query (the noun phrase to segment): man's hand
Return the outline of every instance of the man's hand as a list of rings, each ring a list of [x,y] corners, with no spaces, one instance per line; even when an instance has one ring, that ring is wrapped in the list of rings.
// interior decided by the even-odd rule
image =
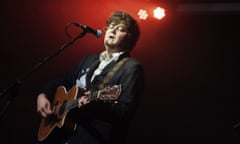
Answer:
[[[41,93],[41,94],[38,95],[37,100],[37,112],[38,112],[40,113],[42,117],[46,117],[51,114],[53,113],[50,102],[47,98],[46,94]]]
[[[79,108],[84,105],[88,104],[90,101],[89,96],[90,98],[91,92],[89,91],[84,92],[83,94],[79,99],[78,106]]]

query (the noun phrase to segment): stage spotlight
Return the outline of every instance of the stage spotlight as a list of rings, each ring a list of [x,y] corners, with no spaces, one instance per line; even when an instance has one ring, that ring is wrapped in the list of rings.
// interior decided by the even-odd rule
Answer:
[[[165,17],[165,9],[160,7],[158,7],[154,9],[153,12],[153,17],[159,20],[160,20]]]
[[[146,20],[148,16],[148,14],[146,10],[140,9],[138,12],[139,19],[144,20]]]

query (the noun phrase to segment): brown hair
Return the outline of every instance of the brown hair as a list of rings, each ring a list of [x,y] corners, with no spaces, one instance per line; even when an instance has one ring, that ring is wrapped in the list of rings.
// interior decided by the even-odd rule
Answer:
[[[127,48],[130,52],[133,49],[136,44],[136,43],[138,40],[140,35],[140,31],[139,26],[137,22],[131,15],[126,12],[122,11],[116,11],[111,14],[109,18],[106,22],[106,28],[105,28],[106,30],[111,23],[117,23],[115,24],[122,23],[126,26],[128,35],[127,40],[126,38],[128,45],[126,46],[128,46]]]

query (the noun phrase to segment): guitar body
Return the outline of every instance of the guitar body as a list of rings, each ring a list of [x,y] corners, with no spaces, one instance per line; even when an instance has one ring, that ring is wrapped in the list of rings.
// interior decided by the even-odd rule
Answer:
[[[49,135],[56,127],[61,128],[62,128],[65,123],[65,119],[67,115],[68,111],[66,111],[64,110],[66,102],[72,100],[77,99],[78,91],[78,87],[75,86],[73,87],[67,92],[64,86],[61,86],[57,88],[54,99],[52,103],[53,105],[54,113],[53,115],[46,118],[42,118],[42,121],[41,119],[38,135],[38,140],[41,141],[45,140]],[[67,125],[71,128],[75,129],[76,125],[72,123],[70,123]]]

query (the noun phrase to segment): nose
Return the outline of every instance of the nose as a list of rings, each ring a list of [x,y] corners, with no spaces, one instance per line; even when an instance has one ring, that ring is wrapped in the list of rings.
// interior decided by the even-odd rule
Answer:
[[[116,33],[116,32],[118,28],[117,26],[113,27],[112,27],[107,30],[111,31],[112,33]]]

